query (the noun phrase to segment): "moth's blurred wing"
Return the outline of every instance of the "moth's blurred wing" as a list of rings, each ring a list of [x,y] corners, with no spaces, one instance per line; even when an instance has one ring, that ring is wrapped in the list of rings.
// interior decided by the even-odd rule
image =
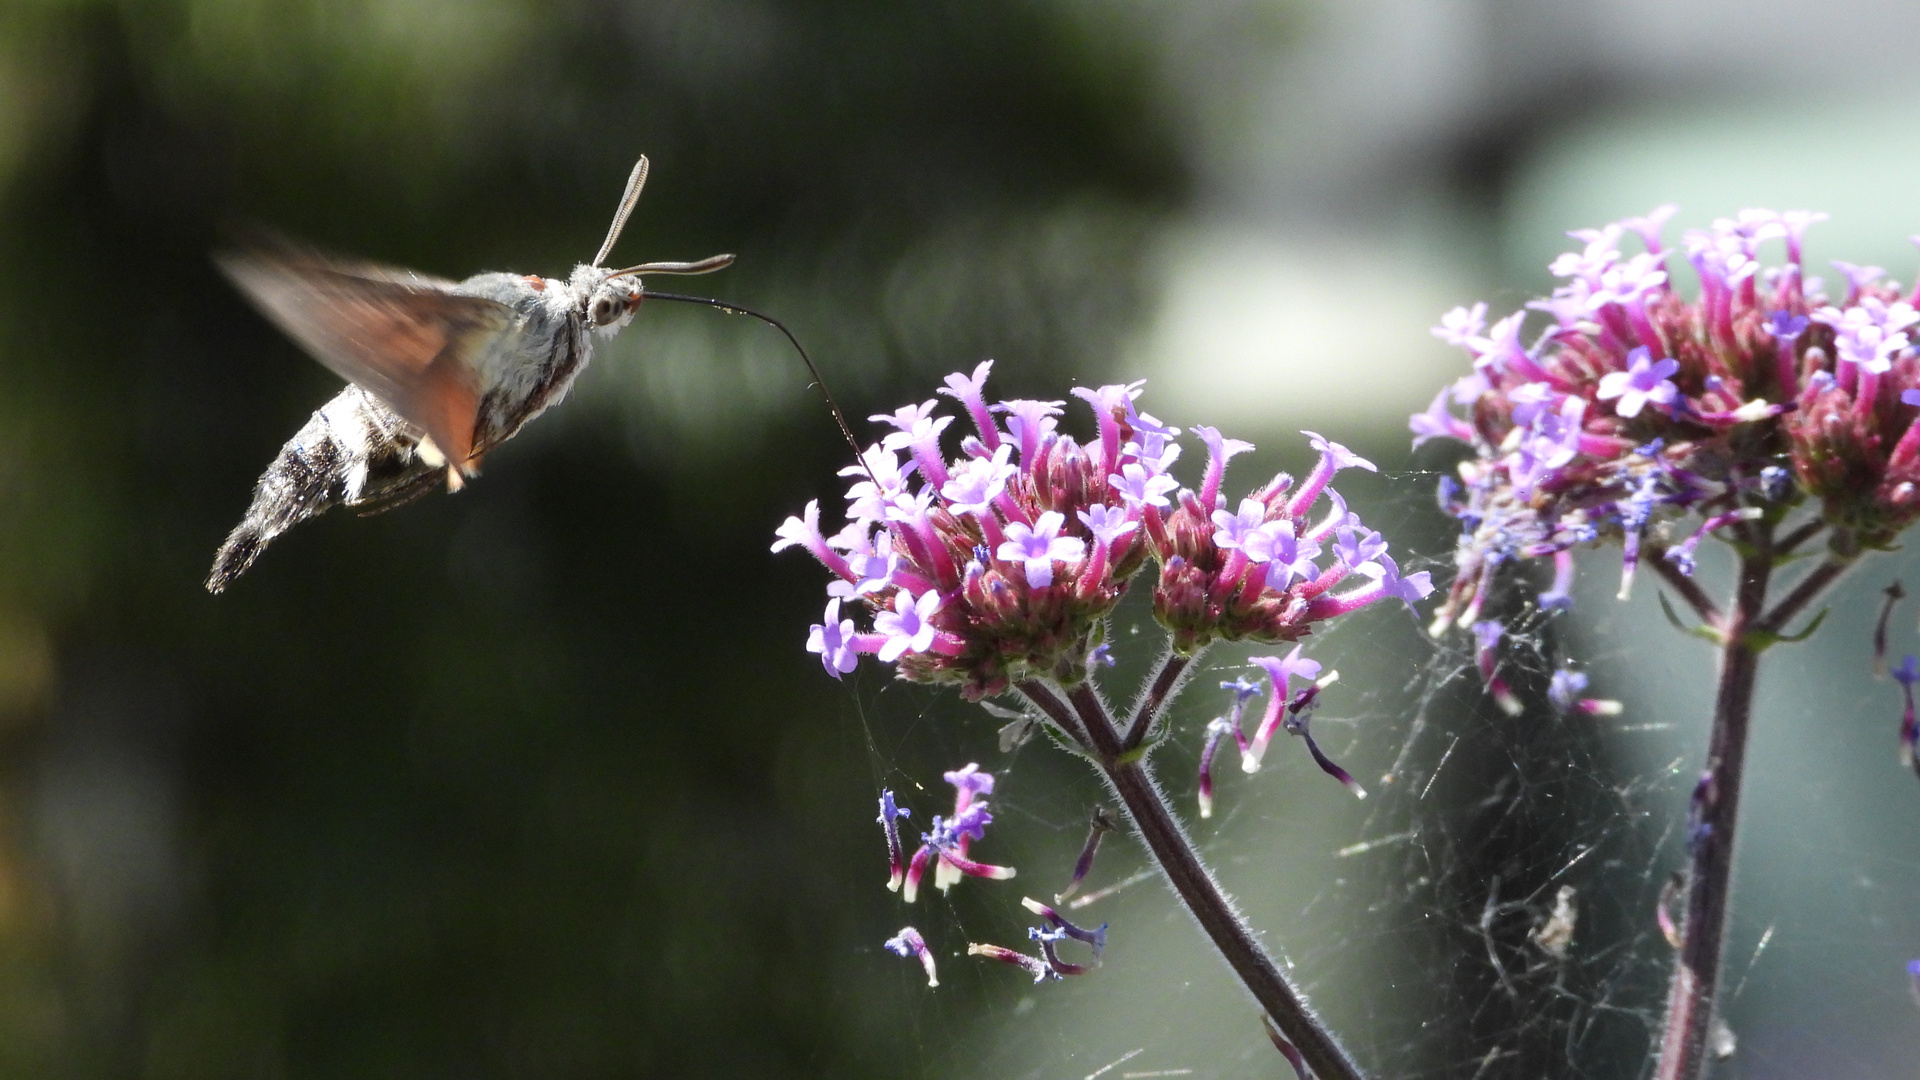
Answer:
[[[226,274],[271,320],[332,371],[378,396],[401,416],[425,430],[448,459],[463,472],[471,472],[480,391],[471,357],[514,324],[511,309],[490,299],[452,294],[449,283],[383,267],[332,262],[317,256],[256,252],[223,256],[217,260]]]

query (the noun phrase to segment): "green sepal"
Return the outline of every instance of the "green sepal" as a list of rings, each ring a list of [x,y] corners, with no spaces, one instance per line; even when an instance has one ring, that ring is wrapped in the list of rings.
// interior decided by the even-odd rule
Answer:
[[[1703,639],[1717,646],[1723,646],[1726,638],[1720,631],[1705,625],[1688,626],[1681,621],[1663,590],[1656,593],[1665,616],[1674,628],[1685,634]]]
[[[1788,644],[1803,642],[1816,631],[1831,610],[1823,608],[1801,632],[1790,635],[1762,631],[1749,633],[1742,640],[1755,655],[1776,644]]]

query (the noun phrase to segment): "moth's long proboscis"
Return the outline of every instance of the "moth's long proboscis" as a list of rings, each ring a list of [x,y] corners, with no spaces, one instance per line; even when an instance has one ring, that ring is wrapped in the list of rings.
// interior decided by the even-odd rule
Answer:
[[[746,315],[768,324],[781,332],[799,354],[820,391],[843,437],[853,452],[857,461],[865,468],[866,462],[858,442],[849,424],[814,362],[792,332],[777,319],[740,305],[715,299],[688,295],[646,291],[643,296],[652,299],[668,300],[708,306],[729,314]],[[869,478],[874,480],[877,489],[881,486],[868,467]]]

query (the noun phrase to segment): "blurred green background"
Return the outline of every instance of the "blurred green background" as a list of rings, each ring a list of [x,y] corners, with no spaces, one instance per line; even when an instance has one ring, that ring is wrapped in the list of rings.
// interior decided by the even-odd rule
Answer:
[[[1618,3],[986,0],[958,3],[191,0],[0,0],[0,1075],[26,1077],[1037,1076],[1280,1076],[1248,1007],[1164,892],[1146,881],[1104,903],[1116,943],[1097,977],[1042,988],[960,957],[968,940],[1023,942],[1018,896],[1060,887],[1100,791],[1079,764],[1040,744],[1001,756],[993,716],[864,670],[834,685],[800,646],[821,605],[818,568],[766,550],[782,517],[834,492],[845,453],[796,360],[765,326],[649,305],[559,407],[495,455],[472,489],[367,520],[338,513],[289,533],[224,597],[198,586],[262,466],[338,383],[249,310],[207,260],[229,230],[263,223],[337,250],[457,278],[487,268],[557,275],[592,252],[635,155],[652,156],[652,180],[619,250],[631,262],[737,252],[737,266],[694,287],[786,319],[856,418],[929,396],[940,375],[993,356],[998,395],[1065,398],[1067,386],[1150,376],[1149,410],[1260,442],[1235,482],[1310,463],[1298,427],[1316,428],[1377,458],[1384,474],[1342,483],[1371,521],[1443,578],[1450,539],[1429,498],[1442,458],[1407,454],[1403,418],[1463,364],[1425,332],[1443,309],[1484,296],[1502,313],[1543,289],[1562,232],[1680,200],[1685,226],[1755,203],[1830,209],[1811,252],[1912,271],[1920,138],[1895,122],[1915,92],[1900,51],[1920,16],[1890,3],[1813,16],[1796,5]],[[1450,646],[1428,646],[1413,621],[1373,612],[1314,645],[1346,678],[1320,730],[1361,777],[1397,777],[1359,805],[1298,759],[1222,782],[1222,816],[1196,830],[1230,887],[1369,1067],[1394,1076],[1639,1076],[1666,954],[1649,922],[1700,741],[1705,656],[1663,628],[1650,588],[1620,607],[1602,554],[1574,630],[1536,633],[1589,659],[1598,692],[1630,702],[1618,729],[1488,713]],[[1920,790],[1891,762],[1896,698],[1857,675],[1877,588],[1904,563],[1891,556],[1854,581],[1827,633],[1769,671],[1735,934],[1734,1077],[1903,1075],[1920,1048],[1902,966],[1920,951]],[[904,912],[884,881],[873,796],[894,786],[922,822],[948,798],[938,774],[972,759],[1001,774],[1000,819],[982,855],[1023,872]],[[1546,965],[1525,939],[1558,883],[1577,881],[1586,909],[1575,964]],[[1187,706],[1163,768],[1183,808],[1211,695]],[[942,955],[938,992],[878,944],[911,918]],[[1124,683],[1153,652],[1151,619],[1131,606],[1117,620]],[[1129,881],[1142,855],[1114,838],[1095,883]]]

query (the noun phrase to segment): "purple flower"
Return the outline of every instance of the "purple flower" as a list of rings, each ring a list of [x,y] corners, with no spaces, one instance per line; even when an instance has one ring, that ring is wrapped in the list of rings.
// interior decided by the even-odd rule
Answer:
[[[992,457],[972,459],[955,467],[940,492],[953,513],[987,514],[993,501],[1003,493],[1009,480],[1018,474],[1019,468],[1009,463],[1012,445],[1003,443],[994,452]]]
[[[1916,740],[1920,738],[1920,722],[1916,721],[1914,690],[1915,683],[1920,681],[1920,663],[1913,654],[1907,654],[1899,667],[1890,673],[1902,688],[1905,706],[1899,730],[1900,754],[1902,762],[1911,768],[1920,769],[1920,759],[1916,759]]]
[[[1588,686],[1588,678],[1583,674],[1565,669],[1558,669],[1551,676],[1548,692],[1549,699],[1554,706],[1564,712],[1576,712],[1591,715],[1614,715],[1622,711],[1621,702],[1611,700],[1586,698],[1579,696]]]
[[[981,771],[977,763],[970,763],[960,769],[943,773],[943,779],[956,789],[957,809],[964,809],[975,798],[993,793],[996,778],[990,773]]]
[[[1453,309],[1442,316],[1441,323],[1430,330],[1433,335],[1451,345],[1471,349],[1484,348],[1487,342],[1480,336],[1485,327],[1486,302],[1477,302],[1470,308],[1462,306]]]
[[[1677,204],[1668,203],[1658,207],[1645,216],[1623,219],[1618,223],[1622,229],[1633,232],[1641,238],[1648,253],[1657,254],[1663,251],[1661,233],[1665,224],[1678,210]]]
[[[1040,444],[1057,429],[1057,418],[1065,401],[1044,401],[1023,399],[1000,402],[994,410],[1009,415],[1008,433],[1019,444],[1022,471],[1032,470]]]
[[[1579,278],[1590,284],[1597,284],[1601,274],[1619,259],[1620,253],[1615,249],[1621,230],[1619,225],[1613,224],[1600,229],[1586,229],[1569,232],[1568,236],[1586,243],[1583,251],[1565,253],[1555,258],[1548,268],[1554,276]]]
[[[1309,437],[1311,446],[1325,456],[1327,464],[1335,471],[1346,468],[1360,468],[1366,471],[1377,472],[1377,467],[1372,462],[1357,455],[1343,445],[1326,439],[1313,431],[1301,431]]]
[[[1352,528],[1344,527],[1336,531],[1335,558],[1351,570],[1376,577],[1382,569],[1375,560],[1386,553],[1388,544],[1377,531],[1370,531],[1356,540],[1356,532]]]
[[[1884,374],[1891,368],[1892,358],[1909,344],[1909,336],[1902,331],[1920,321],[1920,313],[1902,300],[1889,305],[1870,296],[1861,298],[1858,304],[1843,310],[1830,307],[1823,308],[1812,315],[1813,320],[1834,327],[1836,360],[1860,365],[1862,369],[1877,375]]]
[[[1311,578],[1318,572],[1313,561],[1321,552],[1320,544],[1297,538],[1292,520],[1282,519],[1267,523],[1249,533],[1242,549],[1251,563],[1268,565],[1268,583],[1275,588],[1286,588],[1294,578]]]
[[[840,620],[839,615],[840,600],[836,598],[828,602],[825,613],[825,623],[810,626],[807,651],[819,654],[827,673],[837,679],[857,666],[858,654],[854,647],[855,625],[852,619]]]
[[[1250,534],[1257,530],[1264,524],[1267,511],[1266,504],[1258,499],[1249,498],[1242,500],[1237,513],[1231,513],[1223,509],[1213,511],[1211,519],[1215,527],[1213,542],[1219,549],[1232,550],[1241,548]]]
[[[1153,473],[1138,463],[1129,463],[1121,467],[1121,472],[1108,478],[1116,494],[1130,506],[1141,507],[1149,506],[1166,507],[1171,503],[1166,496],[1179,487],[1178,482],[1169,476]]]
[[[917,405],[906,405],[890,414],[875,414],[868,417],[869,421],[891,425],[898,430],[885,438],[889,449],[896,449],[907,442],[902,436],[912,432],[917,426],[931,418],[932,411],[938,404],[937,399],[929,399]]]
[[[1134,532],[1138,527],[1138,522],[1129,518],[1127,511],[1119,507],[1097,505],[1078,512],[1077,516],[1094,536],[1096,543],[1106,546]]]
[[[916,468],[909,463],[903,470],[898,452],[876,443],[863,453],[861,463],[841,469],[839,475],[858,478],[846,493],[850,504],[848,511],[850,518],[861,521],[879,521],[884,519],[887,506],[906,491],[906,484]]]
[[[1464,422],[1453,416],[1447,405],[1451,390],[1443,388],[1436,396],[1426,411],[1412,416],[1408,426],[1415,436],[1413,444],[1416,448],[1432,438],[1444,437],[1470,441],[1472,436],[1472,428]]]
[[[1031,528],[1019,522],[1008,523],[1005,530],[1006,539],[994,553],[998,560],[1023,563],[1028,585],[1033,588],[1046,588],[1053,580],[1053,561],[1075,562],[1085,554],[1085,543],[1077,537],[1061,536],[1060,531],[1064,525],[1064,517],[1058,511],[1047,511],[1041,515]]]
[[[936,590],[930,589],[916,599],[910,591],[902,589],[894,596],[894,610],[881,610],[874,618],[875,630],[887,637],[877,654],[882,662],[893,662],[907,652],[925,652],[932,646],[936,631],[929,618],[943,605],[943,598]]]
[[[1625,372],[1611,372],[1601,378],[1596,396],[1601,400],[1619,399],[1614,411],[1623,418],[1636,417],[1648,402],[1662,406],[1670,405],[1678,396],[1678,386],[1669,378],[1679,370],[1679,361],[1669,358],[1654,362],[1647,347],[1639,346],[1628,353],[1629,369]]]
[[[1202,507],[1209,510],[1214,506],[1227,463],[1234,456],[1254,449],[1253,444],[1241,440],[1225,438],[1216,428],[1205,426],[1196,426],[1193,431],[1209,449],[1209,460],[1199,492]]]
[[[993,422],[984,397],[984,385],[993,365],[993,361],[987,360],[978,364],[970,377],[955,373],[946,376],[944,388],[936,392],[953,398],[960,403],[974,422],[985,447],[989,452],[1001,446],[1000,430]]]
[[[1859,265],[1839,260],[1832,260],[1831,265],[1845,277],[1850,285],[1845,303],[1852,304],[1858,300],[1863,289],[1885,275],[1886,271],[1881,267]]]

